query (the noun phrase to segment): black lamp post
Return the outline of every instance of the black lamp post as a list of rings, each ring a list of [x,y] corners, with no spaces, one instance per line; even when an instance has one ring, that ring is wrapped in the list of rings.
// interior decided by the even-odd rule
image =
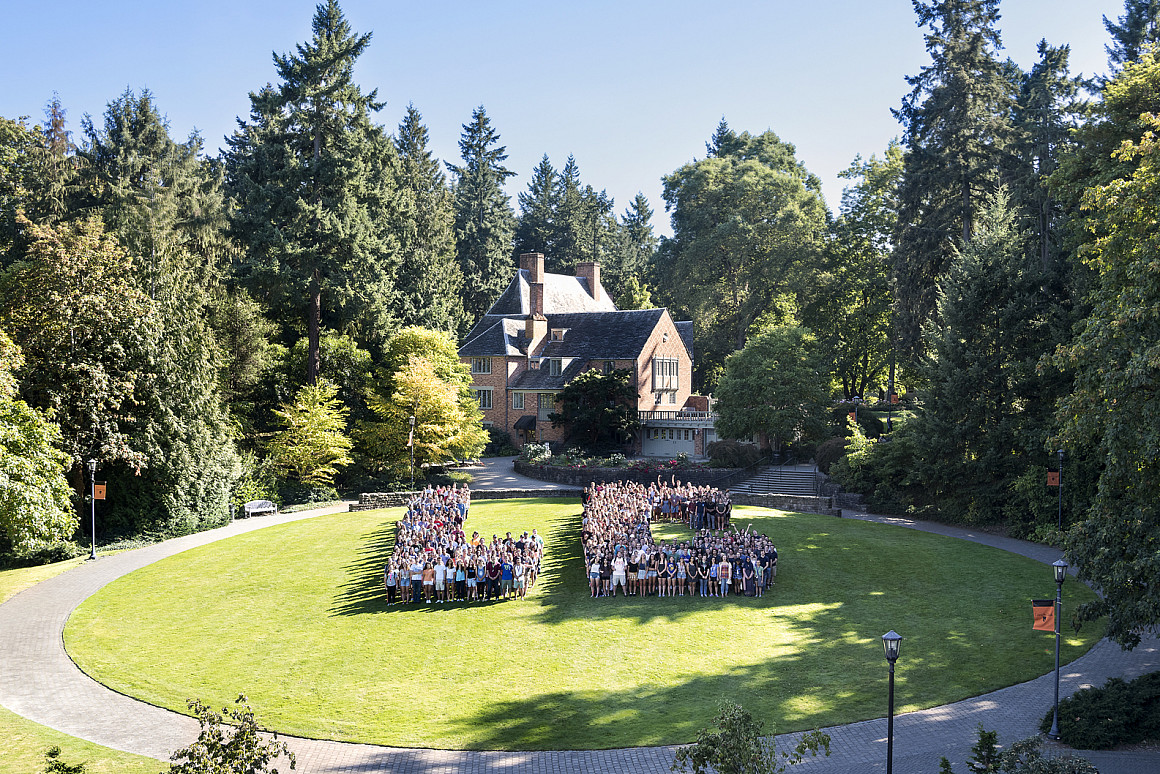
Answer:
[[[1059,484],[1058,489],[1058,530],[1062,531],[1062,470],[1064,454],[1064,450],[1062,448],[1057,451],[1059,464],[1058,467]]]
[[[415,442],[414,435],[416,424],[416,419],[414,415],[409,416],[410,436],[409,435],[410,456],[411,487],[412,493],[414,490],[414,444]]]
[[[1066,576],[1068,565],[1064,560],[1060,559],[1053,563],[1054,576],[1057,587],[1057,595],[1055,607],[1055,688],[1053,718],[1051,729],[1048,735],[1053,739],[1059,739],[1058,713],[1059,701],[1060,620],[1062,611],[1062,585]]]
[[[892,422],[894,399],[894,383],[892,379],[888,381],[887,388],[887,398],[888,410],[887,431],[888,433],[892,432]]]
[[[893,740],[894,687],[895,663],[899,656],[901,642],[903,638],[892,630],[882,636],[884,650],[889,666],[888,717],[888,733],[887,737],[888,745],[886,774],[892,774]]]
[[[97,466],[97,462],[94,458],[87,461],[90,474],[90,491],[91,513],[91,549],[90,560],[96,560],[95,547],[95,477]]]

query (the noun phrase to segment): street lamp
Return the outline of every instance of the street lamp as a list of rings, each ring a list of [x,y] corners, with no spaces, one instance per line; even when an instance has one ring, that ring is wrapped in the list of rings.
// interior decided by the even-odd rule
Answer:
[[[95,547],[95,504],[96,500],[95,493],[95,476],[98,462],[94,459],[88,459],[88,465],[90,476],[90,489],[91,517],[91,549],[90,560],[96,560]]]
[[[1057,452],[1059,464],[1058,469],[1059,482],[1058,503],[1058,520],[1057,529],[1061,531],[1062,529],[1062,470],[1064,454],[1064,450],[1061,447]],[[1062,582],[1061,580],[1057,582]]]
[[[410,457],[411,487],[411,491],[414,492],[414,435],[416,424],[416,419],[414,415],[409,416],[410,433],[409,437]]]
[[[892,420],[894,400],[894,384],[893,379],[888,381],[887,390],[888,417],[887,424],[887,433],[892,432]]]
[[[888,727],[887,774],[892,774],[893,738],[894,688],[895,663],[899,656],[901,642],[903,638],[892,630],[882,636],[883,645],[886,658],[889,664],[888,721]]]
[[[1048,736],[1053,739],[1059,740],[1058,712],[1059,704],[1059,665],[1060,643],[1060,621],[1062,610],[1062,585],[1066,576],[1068,565],[1062,558],[1053,563],[1054,576],[1057,587],[1057,595],[1055,607],[1055,688],[1053,719],[1051,729]]]

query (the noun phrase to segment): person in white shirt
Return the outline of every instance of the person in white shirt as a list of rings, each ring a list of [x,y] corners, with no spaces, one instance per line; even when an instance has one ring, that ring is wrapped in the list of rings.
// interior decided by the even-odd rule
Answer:
[[[618,583],[626,598],[628,595],[626,580],[627,561],[622,551],[618,550],[612,562],[611,596],[615,597]]]

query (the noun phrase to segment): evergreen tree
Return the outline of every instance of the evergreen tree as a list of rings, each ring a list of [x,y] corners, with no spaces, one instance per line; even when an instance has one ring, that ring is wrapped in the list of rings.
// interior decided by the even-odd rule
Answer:
[[[73,206],[74,210],[99,209],[107,226],[135,257],[139,281],[153,295],[160,293],[159,287],[175,272],[190,272],[197,284],[204,285],[217,279],[217,265],[230,251],[224,237],[225,210],[219,170],[198,158],[204,144],[196,132],[183,143],[172,141],[165,121],[147,88],[137,95],[130,89],[108,104],[100,128],[87,115],[82,122],[84,140],[78,155],[84,160],[81,175],[85,190]]]
[[[499,145],[499,138],[482,105],[473,111],[471,123],[464,125],[459,145],[462,159],[462,165],[447,165],[454,178],[453,185],[458,262],[464,278],[464,305],[468,326],[481,317],[509,283],[515,268],[511,250],[515,221],[507,195],[503,191],[504,181],[515,174],[502,165],[507,156],[505,147]]]
[[[1051,425],[1051,402],[1044,399],[1044,379],[1035,373],[1039,358],[1053,347],[1053,338],[1048,331],[1052,310],[1043,297],[1041,269],[1034,253],[1028,258],[1004,189],[1000,189],[989,206],[977,215],[974,239],[961,245],[939,284],[937,315],[928,322],[924,336],[930,350],[920,367],[923,412],[913,420],[920,461],[914,476],[922,481],[932,500],[946,513],[971,524],[1002,520],[1014,481],[1041,458]]]
[[[291,54],[273,56],[281,84],[251,94],[251,114],[230,139],[226,177],[235,203],[231,224],[233,233],[245,247],[248,265],[243,268],[244,278],[265,305],[299,320],[305,317],[309,349],[307,382],[314,385],[319,375],[319,341],[325,315],[335,328],[346,325],[371,342],[389,331],[398,245],[391,226],[398,222],[397,155],[388,135],[370,117],[382,107],[373,91],[364,94],[353,80],[353,64],[369,45],[371,34],[354,35],[335,0],[319,4],[312,22],[313,37]]]
[[[453,200],[441,164],[434,158],[428,145],[428,131],[414,105],[408,105],[407,112],[399,127],[395,142],[400,164],[399,179],[400,194],[404,197],[405,208],[399,235],[401,261],[397,274],[398,296],[396,316],[407,323],[450,332],[457,331],[463,321],[462,301],[463,277],[456,259]]]
[[[932,62],[906,81],[913,88],[894,115],[905,128],[906,161],[899,193],[900,206],[893,271],[901,346],[910,353],[918,352],[922,325],[935,313],[937,286],[951,259],[953,244],[971,241],[978,204],[997,189],[999,164],[1010,141],[1010,118],[1013,87],[1007,68],[994,55],[1001,46],[997,24],[999,0],[913,0],[919,25],[929,29],[924,38]]]
[[[1108,57],[1109,66],[1113,72],[1117,72],[1130,62],[1138,60],[1148,46],[1160,42],[1160,0],[1125,0],[1125,13],[1115,22],[1110,21],[1107,16],[1103,17],[1104,26],[1112,38],[1112,43],[1105,46]]]
[[[1032,235],[1034,248],[1044,271],[1058,271],[1061,255],[1063,206],[1048,187],[1048,179],[1058,167],[1060,158],[1071,145],[1070,135],[1079,108],[1077,101],[1080,85],[1079,79],[1068,77],[1069,46],[1052,47],[1044,40],[1037,45],[1040,59],[1023,79],[1014,110],[1011,182],[1012,199],[1023,211],[1023,227]]]
[[[515,254],[534,252],[542,253],[551,259],[557,254],[556,236],[556,221],[560,207],[561,189],[560,177],[545,154],[534,170],[525,192],[521,192],[517,197],[520,213],[514,236]]]

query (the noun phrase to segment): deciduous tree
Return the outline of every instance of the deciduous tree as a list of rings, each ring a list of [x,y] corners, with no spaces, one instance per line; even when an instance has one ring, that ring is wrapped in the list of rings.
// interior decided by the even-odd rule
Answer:
[[[576,377],[556,395],[556,411],[548,414],[553,427],[563,427],[566,431],[566,440],[590,452],[598,452],[623,446],[631,441],[639,425],[636,409],[637,396],[631,382],[631,373],[626,369],[617,369],[607,374],[591,369]]]

